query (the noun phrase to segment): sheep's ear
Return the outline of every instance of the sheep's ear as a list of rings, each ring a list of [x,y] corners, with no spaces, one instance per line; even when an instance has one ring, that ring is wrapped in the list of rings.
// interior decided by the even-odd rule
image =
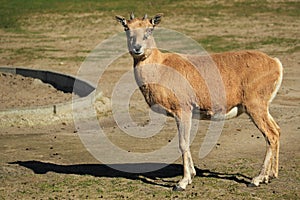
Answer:
[[[146,13],[143,18],[143,20],[146,20],[148,16],[147,15]]]
[[[133,12],[131,12],[130,16],[130,20],[133,20],[135,17]]]
[[[164,14],[159,14],[155,15],[151,20],[150,18],[150,23],[154,26],[158,25],[161,21],[161,19],[163,15]]]
[[[116,20],[123,25],[124,28],[128,28],[127,23],[127,21],[124,17],[120,16],[116,15],[118,16],[115,16]]]

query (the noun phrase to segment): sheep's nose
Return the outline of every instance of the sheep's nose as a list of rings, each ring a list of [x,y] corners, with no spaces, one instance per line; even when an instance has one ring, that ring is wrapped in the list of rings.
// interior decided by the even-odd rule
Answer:
[[[142,53],[141,48],[142,50],[142,46],[140,45],[135,45],[133,49],[134,53],[137,54],[141,54]]]

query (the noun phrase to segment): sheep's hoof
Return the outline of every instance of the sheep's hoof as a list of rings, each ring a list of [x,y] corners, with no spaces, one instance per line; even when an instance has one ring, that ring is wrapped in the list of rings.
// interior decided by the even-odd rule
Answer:
[[[255,183],[250,183],[246,186],[249,187],[254,187],[252,188],[257,187],[259,186],[254,184]]]
[[[177,185],[173,187],[173,191],[184,191],[185,189],[178,185]]]

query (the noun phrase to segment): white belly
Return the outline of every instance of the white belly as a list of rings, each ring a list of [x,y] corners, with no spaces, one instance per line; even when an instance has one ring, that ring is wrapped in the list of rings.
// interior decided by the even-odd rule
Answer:
[[[226,112],[225,119],[230,119],[236,117],[238,114],[238,107],[233,107],[227,114]]]
[[[221,120],[234,118],[240,115],[244,111],[242,106],[236,106],[234,107],[225,114],[225,116],[223,115],[217,114],[211,117],[212,120]]]
[[[208,112],[204,111],[201,111],[197,109],[193,111],[193,118],[199,119],[210,120],[219,120],[230,119],[236,117],[242,113],[243,111],[242,106],[236,106],[234,107],[224,115],[225,114],[217,114],[212,115]]]

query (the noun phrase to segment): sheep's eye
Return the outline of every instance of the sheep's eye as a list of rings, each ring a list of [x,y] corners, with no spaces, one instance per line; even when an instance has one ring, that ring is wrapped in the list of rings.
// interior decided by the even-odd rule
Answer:
[[[147,28],[144,36],[144,39],[148,39],[148,38],[152,33],[153,29],[149,28]]]

